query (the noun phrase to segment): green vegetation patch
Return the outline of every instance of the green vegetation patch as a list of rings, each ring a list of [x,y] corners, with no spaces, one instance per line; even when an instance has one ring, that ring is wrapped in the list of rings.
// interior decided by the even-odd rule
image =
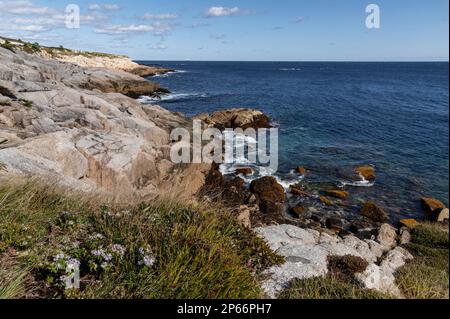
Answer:
[[[0,106],[11,106],[11,101],[8,99],[4,99],[6,100],[0,100]]]
[[[25,99],[20,99],[19,101],[21,104],[27,108],[31,109],[33,106],[33,102]]]
[[[16,48],[16,46],[12,44],[9,40],[5,40],[1,45],[0,43],[0,47],[1,47],[10,51],[14,53]]]
[[[166,200],[127,207],[116,205],[99,205],[99,200],[65,193],[54,188],[29,182],[21,185],[0,184],[0,253],[12,250],[16,252],[15,262],[34,279],[27,282],[26,290],[37,292],[37,297],[92,298],[257,298],[262,296],[255,274],[284,260],[270,250],[268,246],[253,233],[238,224],[234,217],[226,211],[201,205],[184,204]],[[81,289],[65,290],[64,278],[69,275],[70,265],[80,268]],[[6,270],[14,278],[12,267]]]
[[[329,300],[334,299],[387,299],[389,297],[375,291],[362,288],[355,284],[343,281],[331,275],[326,277],[316,277],[305,279],[295,279],[288,285],[290,286],[280,294],[279,298],[284,299],[325,299]]]
[[[414,259],[399,270],[396,276],[396,280],[399,287],[405,297],[415,299],[449,299],[449,246],[448,231],[444,231],[439,224],[422,224],[412,231],[412,242],[405,246],[414,256]]]

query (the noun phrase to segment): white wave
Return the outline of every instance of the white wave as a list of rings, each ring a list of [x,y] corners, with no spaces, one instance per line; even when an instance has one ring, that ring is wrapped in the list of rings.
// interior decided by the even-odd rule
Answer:
[[[366,180],[360,173],[359,175],[361,179],[360,181],[341,181],[340,184],[341,186],[345,186],[362,187],[370,187],[374,186],[375,182],[370,182],[372,181]]]
[[[282,68],[278,70],[282,71],[300,71],[303,69],[299,68]]]
[[[181,73],[181,74],[186,73],[188,73],[188,71],[184,70],[175,70],[177,71],[173,71],[162,74],[157,74],[152,77],[169,77],[171,75]]]
[[[191,98],[203,98],[207,97],[207,94],[193,93],[172,93],[168,94],[164,94],[160,96],[156,96],[152,97],[148,96],[142,96],[137,100],[141,103],[146,104],[154,102],[169,101],[186,99]]]

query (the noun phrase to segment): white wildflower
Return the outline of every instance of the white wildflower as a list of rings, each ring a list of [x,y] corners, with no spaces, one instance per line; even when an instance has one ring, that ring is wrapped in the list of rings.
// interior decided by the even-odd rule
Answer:
[[[112,244],[111,251],[114,253],[118,255],[120,256],[118,257],[123,257],[125,253],[125,249],[122,245],[118,244],[114,244],[113,246]]]

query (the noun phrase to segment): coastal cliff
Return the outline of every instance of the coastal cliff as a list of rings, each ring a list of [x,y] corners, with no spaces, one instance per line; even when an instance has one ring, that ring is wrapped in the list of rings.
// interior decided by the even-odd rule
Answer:
[[[128,58],[106,54],[81,52],[60,48],[47,48],[18,41],[1,40],[0,45],[0,225],[0,289],[0,297],[45,298],[286,298],[448,298],[448,226],[403,219],[399,228],[388,225],[385,211],[370,200],[362,205],[360,220],[346,221],[335,216],[335,208],[344,205],[349,192],[339,189],[324,189],[319,192],[305,189],[301,182],[285,188],[272,176],[265,176],[245,185],[244,176],[253,174],[252,167],[240,167],[232,174],[223,176],[218,165],[176,165],[170,161],[171,129],[181,127],[190,129],[193,120],[154,105],[143,105],[133,98],[163,94],[168,90],[141,77],[170,72],[170,70],[137,65]],[[197,115],[207,126],[219,128],[271,127],[269,118],[260,111],[241,108]],[[448,221],[448,209],[435,199],[423,198],[422,203],[430,221]],[[68,265],[80,267],[84,285],[76,291],[64,288]],[[375,168],[368,166],[355,168],[356,179],[376,180]],[[300,165],[295,171],[301,176],[308,174],[308,170]],[[311,203],[330,214],[320,214]]]
[[[86,191],[99,190],[126,198],[133,197],[154,197],[169,190],[174,194],[189,198],[202,186],[204,168],[192,166],[185,168],[176,167],[169,159],[170,147],[169,133],[172,128],[188,124],[188,119],[156,106],[143,106],[132,97],[156,94],[163,90],[156,84],[146,80],[137,75],[102,64],[97,57],[80,59],[72,55],[71,62],[78,61],[82,66],[51,58],[38,52],[28,53],[17,47],[10,50],[0,46],[0,161],[3,165],[2,175],[14,174],[55,179],[63,185]],[[119,69],[136,68],[134,63],[119,64]],[[174,188],[179,186],[179,193]]]

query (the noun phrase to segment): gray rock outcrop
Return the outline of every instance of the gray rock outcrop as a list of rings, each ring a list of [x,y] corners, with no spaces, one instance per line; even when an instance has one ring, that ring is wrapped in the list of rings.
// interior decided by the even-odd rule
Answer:
[[[202,165],[180,166],[170,162],[170,129],[189,125],[187,119],[157,106],[143,105],[123,94],[134,95],[159,86],[126,72],[101,68],[87,68],[31,55],[20,51],[16,53],[0,48],[0,162],[4,168],[1,173],[4,178],[12,175],[39,176],[54,179],[63,185],[87,191],[98,190],[122,196],[152,197],[167,193],[177,196],[191,197],[203,184],[204,174],[209,168]]]

